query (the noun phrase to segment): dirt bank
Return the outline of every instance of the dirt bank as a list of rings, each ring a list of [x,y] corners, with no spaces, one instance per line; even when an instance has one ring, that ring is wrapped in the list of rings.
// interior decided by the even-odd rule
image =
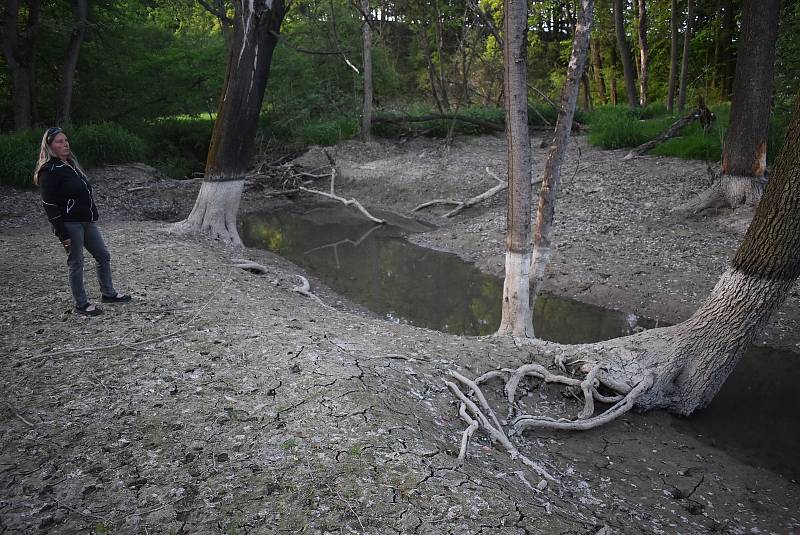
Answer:
[[[497,367],[512,367],[531,360],[548,361],[546,344],[521,349],[504,340],[452,336],[353,314],[341,298],[311,282],[326,307],[293,291],[301,270],[264,250],[230,251],[204,240],[173,233],[168,224],[147,219],[175,219],[189,209],[199,184],[160,179],[149,168],[124,166],[94,170],[97,195],[119,287],[134,294],[131,304],[106,307],[106,315],[87,320],[72,314],[63,255],[42,217],[36,192],[0,189],[6,212],[0,220],[0,242],[4,251],[0,275],[7,282],[0,309],[0,393],[0,533],[368,533],[372,534],[675,533],[800,533],[798,484],[770,472],[742,464],[691,435],[679,433],[673,419],[666,414],[629,415],[601,429],[583,434],[539,433],[520,438],[521,449],[554,477],[547,481],[477,434],[462,467],[454,462],[464,425],[442,380],[450,368],[472,376]],[[697,271],[725,265],[739,233],[722,224],[739,214],[702,222],[663,221],[667,206],[681,197],[666,164],[656,190],[639,174],[636,183],[613,180],[611,156],[584,149],[576,178],[566,177],[567,189],[583,192],[584,209],[573,208],[565,195],[557,237],[565,239],[554,264],[573,278],[554,277],[550,283],[589,280],[617,292],[596,293],[588,286],[582,296],[625,296],[627,287],[651,296],[647,306],[668,302],[672,308],[656,316],[668,319],[691,307],[685,286],[651,285],[687,274],[701,292],[716,275]],[[429,197],[474,195],[493,181],[482,170],[487,165],[502,176],[502,143],[494,138],[461,141],[446,155],[428,141],[413,141],[401,148],[345,144],[336,155],[355,170],[342,190],[372,202],[406,209]],[[417,240],[473,258],[488,269],[498,270],[504,212],[499,199]],[[576,413],[580,407],[558,389],[531,387],[525,399],[543,410]],[[396,181],[365,184],[356,171],[372,154],[374,161],[397,157]],[[232,267],[231,258],[246,257],[265,265],[268,274],[257,275]],[[640,287],[612,269],[637,270],[632,261],[651,265]],[[245,210],[278,202],[250,192],[242,203]],[[641,190],[656,204],[648,213],[633,194]],[[428,192],[410,170],[425,167]],[[631,253],[609,261],[611,247]],[[673,234],[682,228],[694,232],[683,240]],[[97,283],[87,276],[91,295],[98,296]],[[637,240],[644,240],[638,258],[632,252]],[[615,221],[620,228],[590,230]],[[688,248],[678,253],[667,250],[676,243]],[[702,238],[706,250],[693,246],[693,238]],[[645,173],[646,161],[629,164]],[[719,243],[727,231],[731,250]],[[603,210],[593,205],[619,201]],[[651,221],[650,233],[637,227]],[[568,223],[569,209],[579,215]]]

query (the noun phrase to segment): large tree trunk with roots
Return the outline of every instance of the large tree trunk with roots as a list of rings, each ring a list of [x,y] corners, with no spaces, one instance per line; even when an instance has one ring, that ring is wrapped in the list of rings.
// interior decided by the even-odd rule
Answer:
[[[505,278],[502,305],[502,317],[498,335],[508,335],[518,337],[533,337],[532,313],[529,296],[529,273],[531,257],[531,165],[530,138],[528,127],[527,78],[527,4],[525,0],[507,0],[505,8],[505,32],[504,41],[505,91],[508,173],[507,224]]]
[[[466,395],[454,381],[446,383],[461,402],[460,416],[471,426],[465,432],[459,457],[463,458],[469,436],[477,428],[483,429],[529,466],[536,469],[535,464],[520,454],[508,438],[499,419],[481,392],[480,384],[495,378],[506,378],[505,390],[509,408],[507,422],[517,433],[533,428],[576,430],[590,429],[608,422],[634,408],[639,410],[664,409],[684,416],[708,405],[744,353],[782,303],[800,274],[800,102],[798,98],[783,150],[754,218],[729,268],[722,276],[711,294],[690,319],[680,324],[602,343],[573,346],[547,345],[547,351],[555,353],[557,363],[585,372],[584,378],[557,374],[538,364],[526,364],[515,370],[490,371],[474,380],[452,372],[456,381],[468,389]],[[585,405],[574,421],[517,413],[516,392],[519,383],[530,375],[546,383],[558,383],[581,389]],[[596,401],[613,405],[598,416],[594,414]]]
[[[734,85],[734,93],[731,108],[730,123],[723,149],[722,175],[720,180],[698,196],[682,206],[678,210],[696,212],[707,208],[732,207],[757,204],[764,189],[766,166],[767,140],[773,85],[774,64],[780,0],[750,0],[745,2],[742,20],[742,29]]]
[[[670,19],[670,65],[668,86],[667,107],[668,112],[673,113],[674,102],[677,85],[678,67],[678,41],[679,37],[678,28],[678,0],[672,0]]]
[[[363,81],[364,87],[361,134],[362,140],[367,141],[371,139],[372,110],[373,102],[372,57],[372,42],[370,20],[370,9],[369,0],[362,0],[361,4],[362,14],[364,18],[362,29],[363,62],[362,67],[364,79]]]
[[[577,100],[580,80],[583,75],[594,9],[594,0],[581,0],[574,35],[572,50],[565,83],[562,93],[560,108],[555,131],[555,137],[546,162],[540,190],[533,240],[533,255],[530,273],[531,281],[531,304],[535,301],[543,283],[544,273],[551,256],[552,227],[556,201],[560,184],[561,170],[568,143]]]
[[[11,77],[11,96],[15,131],[22,131],[30,129],[36,123],[35,101],[36,88],[35,71],[39,33],[40,11],[40,0],[28,0],[26,9],[22,9],[20,0],[6,0],[0,35],[2,43],[2,49]],[[24,32],[21,32],[20,14],[25,12]]]
[[[617,47],[619,52],[619,56],[623,66],[623,71],[625,82],[627,100],[630,107],[634,108],[638,106],[638,101],[635,78],[635,70],[630,47],[626,36],[624,18],[624,10],[622,0],[613,0],[613,6]]]
[[[233,245],[242,245],[236,226],[236,218],[246,173],[253,150],[257,125],[273,52],[278,40],[278,34],[285,12],[283,0],[275,0],[256,4],[242,0],[235,1],[234,32],[229,54],[222,96],[212,135],[203,183],[192,211],[178,227],[205,234]]]
[[[687,0],[687,11],[686,28],[684,36],[683,48],[680,77],[678,99],[678,109],[680,113],[684,112],[687,94],[689,59],[692,31],[694,20],[694,5],[693,0]]]
[[[56,117],[58,124],[65,124],[70,122],[71,106],[76,68],[80,51],[86,32],[88,13],[88,0],[76,0],[73,5],[74,17],[74,24],[67,49],[59,71],[59,94]]]

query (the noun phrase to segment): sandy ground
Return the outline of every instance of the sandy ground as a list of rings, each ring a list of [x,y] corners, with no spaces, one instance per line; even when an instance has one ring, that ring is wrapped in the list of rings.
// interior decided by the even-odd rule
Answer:
[[[135,295],[131,304],[107,306],[105,315],[89,320],[72,314],[63,253],[44,222],[36,192],[0,188],[5,211],[0,220],[1,276],[7,282],[0,309],[0,396],[0,533],[417,533],[421,534],[626,533],[800,533],[800,490],[798,484],[766,470],[747,466],[679,429],[667,414],[628,415],[601,429],[579,434],[542,432],[515,438],[522,453],[535,460],[552,480],[514,460],[498,445],[476,434],[463,466],[455,462],[464,425],[443,380],[451,368],[472,376],[497,367],[513,367],[532,360],[548,364],[547,344],[521,348],[503,339],[453,336],[367,317],[312,279],[312,289],[329,307],[292,291],[302,270],[277,256],[258,250],[233,251],[199,238],[178,234],[163,220],[176,220],[190,208],[199,184],[165,180],[144,166],[119,166],[94,170],[101,225],[112,252],[117,286]],[[619,152],[598,152],[577,141],[567,167],[556,232],[557,248],[549,290],[667,321],[679,321],[695,308],[732,255],[749,215],[739,210],[687,222],[670,216],[669,209],[706,184],[704,165],[650,157],[622,164]],[[505,148],[501,138],[458,139],[448,150],[429,140],[413,140],[401,145],[348,143],[335,148],[342,193],[403,212],[433,197],[466,198],[493,185],[485,167],[503,177]],[[502,196],[446,222],[431,212],[422,217],[443,227],[413,239],[426,245],[455,252],[496,274],[501,269],[504,217]],[[769,343],[797,349],[798,297],[796,291],[764,334]],[[580,407],[558,388],[529,385],[524,402],[546,413],[576,414]],[[280,202],[253,189],[243,200],[243,210],[274,206]],[[237,256],[263,263],[268,273],[259,276],[231,266]],[[97,297],[98,287],[87,269],[88,289]],[[488,393],[496,406],[500,384]],[[545,152],[536,148],[537,167]]]

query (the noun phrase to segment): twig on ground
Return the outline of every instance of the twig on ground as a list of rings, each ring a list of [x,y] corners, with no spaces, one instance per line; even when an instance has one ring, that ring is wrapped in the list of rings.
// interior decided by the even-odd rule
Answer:
[[[14,416],[15,416],[20,420],[27,425],[31,427],[36,427],[36,425],[30,422],[21,415],[14,407],[11,403],[4,399],[3,402]]]
[[[442,217],[450,218],[456,215],[462,211],[494,196],[499,193],[507,189],[508,185],[507,182],[501,179],[487,167],[486,172],[499,183],[486,191],[465,201],[460,201],[449,199],[439,199],[420,204],[411,211],[415,212],[431,206],[446,204],[456,205],[456,208],[444,214]]]
[[[316,295],[310,291],[310,283],[304,276],[300,275],[294,275],[301,280],[301,285],[293,287],[292,291],[296,292],[302,295],[313,299],[323,306],[327,308],[334,309],[323,301]]]

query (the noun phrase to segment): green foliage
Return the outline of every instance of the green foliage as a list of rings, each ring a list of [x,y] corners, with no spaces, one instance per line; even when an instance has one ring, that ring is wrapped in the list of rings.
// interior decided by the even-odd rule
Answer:
[[[100,123],[74,127],[67,132],[71,145],[82,165],[88,167],[101,164],[143,160],[146,154],[146,145],[139,137],[122,127],[111,123]],[[42,134],[41,130],[12,134],[0,135],[0,168],[4,169],[4,173],[0,176],[0,183],[23,187],[33,187],[32,176],[38,157]]]
[[[627,107],[617,106],[602,106],[589,115],[590,127],[588,138],[590,144],[607,149],[617,149],[625,147],[635,147],[659,134],[671,124],[673,118],[665,117],[648,120],[642,120],[637,117],[636,112]]]
[[[306,144],[332,145],[342,140],[352,138],[359,134],[360,126],[355,118],[343,116],[341,117],[325,120],[310,121],[302,125],[299,130],[299,140]]]
[[[163,173],[173,178],[190,178],[196,173],[203,173],[213,127],[211,118],[177,116],[159,119],[145,123],[139,123],[131,126],[147,143],[149,147],[149,153],[148,160]]]

